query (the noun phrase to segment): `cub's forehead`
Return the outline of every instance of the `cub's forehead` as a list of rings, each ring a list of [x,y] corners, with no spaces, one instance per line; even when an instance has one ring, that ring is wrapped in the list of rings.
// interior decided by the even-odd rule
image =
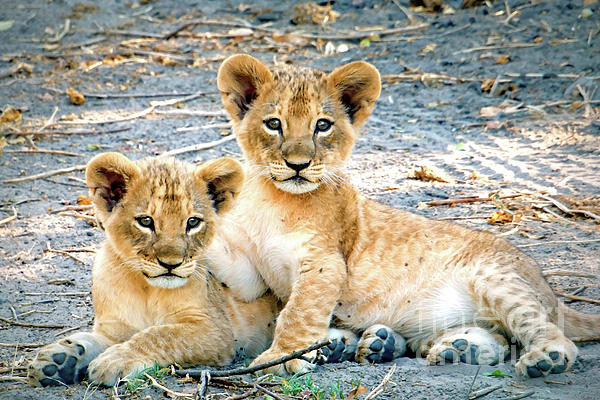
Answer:
[[[274,89],[271,93],[271,101],[265,105],[267,111],[283,113],[297,114],[301,115],[314,112],[320,112],[333,113],[333,104],[326,91],[325,72],[314,69],[296,66],[284,65],[273,70]]]

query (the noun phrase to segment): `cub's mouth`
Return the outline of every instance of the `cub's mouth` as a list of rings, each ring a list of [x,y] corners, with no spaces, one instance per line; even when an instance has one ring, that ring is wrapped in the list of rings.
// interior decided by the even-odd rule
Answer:
[[[172,273],[170,271],[156,276],[151,276],[145,272],[143,273],[145,277],[147,282],[152,286],[168,289],[172,289],[180,287],[187,283],[188,279]]]
[[[298,174],[296,175],[291,177],[284,180],[284,181],[288,181],[303,182],[310,182],[309,180],[303,177]]]

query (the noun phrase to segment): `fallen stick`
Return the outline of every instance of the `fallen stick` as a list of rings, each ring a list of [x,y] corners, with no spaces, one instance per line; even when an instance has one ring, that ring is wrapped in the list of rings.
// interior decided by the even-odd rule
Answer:
[[[93,208],[93,205],[89,204],[91,205],[76,205],[66,206],[62,208],[54,210],[51,210],[48,212],[53,213],[58,213],[66,211],[83,211],[88,210]]]
[[[503,385],[497,385],[493,386],[487,387],[471,393],[468,397],[469,400],[473,400],[487,395],[487,394],[491,393],[496,390],[500,389]]]
[[[143,375],[151,381],[151,385],[159,389],[164,391],[167,396],[171,397],[175,397],[191,398],[195,397],[191,394],[176,392],[162,385],[155,380],[152,376],[147,373],[143,373],[145,374]]]
[[[46,343],[0,343],[0,347],[24,348],[37,348],[42,347],[46,345]]]
[[[595,304],[600,304],[600,300],[593,299],[581,296],[572,295],[568,294],[555,290],[554,289],[555,294],[562,297],[577,301],[581,301],[590,303]]]
[[[530,390],[530,391],[520,393],[516,395],[508,397],[503,398],[502,400],[519,400],[530,396],[534,394],[535,392],[534,390]]]
[[[130,127],[126,127],[122,128],[118,128],[105,130],[80,130],[58,131],[9,131],[0,133],[4,135],[27,136],[32,135],[38,136],[59,135],[78,135],[99,134],[114,133],[126,131],[133,129]],[[59,121],[54,124],[60,124],[64,122]]]
[[[17,219],[17,212],[14,206],[12,208],[13,211],[13,215],[1,220],[0,221],[0,225],[3,225],[12,222],[12,221]]]
[[[69,156],[78,157],[84,157],[84,155],[77,153],[62,151],[58,150],[42,149],[36,148],[38,149],[33,149],[11,150],[4,150],[3,153],[12,154],[16,154],[20,153],[27,154],[35,154],[39,153],[44,154],[52,154]]]
[[[397,367],[397,366],[398,365],[394,364],[387,373],[379,384],[378,386],[371,390],[371,392],[367,394],[367,395],[364,400],[371,400],[383,392],[383,390],[385,386],[391,378]]]
[[[516,194],[512,195],[499,196],[495,199],[491,197],[469,197],[449,199],[441,200],[436,200],[423,203],[430,206],[436,206],[453,204],[466,203],[483,202],[492,201],[498,199],[500,200],[514,198],[529,195],[527,194]]]
[[[297,359],[304,354],[321,348],[331,343],[329,339],[313,344],[303,349],[298,350],[276,359],[249,367],[237,368],[235,369],[210,371],[210,375],[216,377],[221,377],[250,374],[277,365],[282,364],[293,359]],[[203,372],[208,371],[205,369],[183,369],[181,370],[175,370],[175,374],[179,376],[184,376],[188,375],[194,378],[201,378]]]
[[[143,117],[153,112],[156,106],[150,106],[145,109],[122,117],[108,120],[82,120],[64,121],[60,121],[56,124],[71,125],[76,125],[91,124],[89,125],[98,124],[108,124],[128,121]]]
[[[41,328],[56,329],[60,329],[65,328],[65,325],[56,325],[48,324],[50,325],[41,324],[27,323],[15,321],[2,317],[0,317],[0,321],[2,321],[11,325],[16,326],[24,327]]]
[[[30,296],[82,296],[80,297],[86,296],[90,294],[90,290],[86,292],[56,292],[52,293],[36,292],[29,292],[23,293],[23,295]]]
[[[44,253],[48,252],[53,253],[54,253],[68,257],[84,265],[86,265],[85,261],[79,258],[68,252],[52,249],[48,247],[48,248],[43,250]]]
[[[598,278],[598,275],[593,274],[589,273],[574,271],[565,270],[561,269],[552,269],[541,273],[543,274],[542,275],[546,277],[553,276],[564,276],[577,277],[594,278]]]
[[[522,48],[535,47],[540,45],[537,43],[511,43],[509,44],[501,45],[483,46],[460,50],[453,53],[454,55],[464,53],[469,53],[479,51],[492,50],[496,49],[511,48]]]
[[[561,202],[547,195],[542,194],[539,196],[548,201],[549,201],[562,211],[568,214],[582,214],[594,219],[600,220],[600,216],[592,212],[585,210],[571,209]]]
[[[85,97],[89,97],[105,99],[109,99],[116,98],[114,99],[129,98],[141,98],[162,97],[187,96],[194,94],[190,92],[184,93],[128,93],[86,93],[82,93]],[[218,93],[218,91],[213,91],[214,94]]]
[[[531,247],[548,244],[576,244],[587,243],[600,242],[600,239],[593,239],[591,240],[562,240],[548,241],[537,243],[535,243],[520,245],[515,246],[521,248]]]
[[[229,135],[218,140],[210,142],[193,145],[181,148],[168,151],[160,155],[159,157],[167,157],[189,152],[199,151],[211,148],[235,139],[235,135]]]
[[[76,171],[81,171],[86,169],[86,165],[76,165],[76,166],[55,170],[33,175],[17,178],[5,180],[3,182],[4,184],[15,183],[19,183],[27,181],[50,177],[53,176],[60,175]]]
[[[226,116],[225,111],[205,111],[182,109],[176,110],[156,110],[155,113],[161,115],[189,116],[202,117],[211,117]]]

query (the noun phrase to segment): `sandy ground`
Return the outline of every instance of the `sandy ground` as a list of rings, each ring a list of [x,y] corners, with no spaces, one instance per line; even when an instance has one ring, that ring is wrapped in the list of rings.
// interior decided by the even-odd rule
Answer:
[[[565,213],[539,196],[541,192],[569,203],[570,208],[586,208],[600,214],[600,125],[598,117],[600,67],[599,2],[565,1],[497,1],[492,5],[462,11],[454,1],[455,14],[415,12],[413,24],[394,2],[359,0],[335,3],[332,8],[340,14],[335,23],[320,25],[291,25],[294,2],[145,1],[141,2],[96,1],[93,6],[71,1],[0,2],[0,107],[21,110],[21,121],[0,123],[0,179],[5,180],[81,165],[100,151],[116,150],[137,158],[224,138],[226,117],[188,114],[222,110],[215,89],[216,68],[226,55],[246,51],[268,62],[292,62],[330,70],[339,64],[363,58],[380,68],[384,83],[382,94],[347,169],[362,192],[385,203],[436,218],[452,218],[468,226],[502,234],[537,259],[545,272],[558,269],[597,275],[600,265],[600,233],[595,219]],[[138,391],[81,386],[33,389],[22,382],[26,366],[38,346],[68,334],[66,328],[89,329],[93,316],[89,293],[92,252],[59,253],[51,250],[95,248],[104,234],[78,214],[57,213],[86,192],[80,167],[71,173],[0,185],[0,221],[16,213],[17,219],[0,225],[0,317],[27,324],[52,324],[65,328],[35,328],[0,322],[0,399],[127,398],[164,398],[163,390],[144,384]],[[427,368],[419,359],[401,358],[378,399],[466,399],[470,390],[502,385],[484,399],[501,399],[532,391],[531,399],[596,399],[600,397],[600,344],[590,343],[580,346],[580,356],[571,373],[524,381],[482,375],[497,368],[459,364]],[[312,398],[329,398],[338,385],[345,397],[359,381],[370,393],[382,380],[393,364],[365,365],[347,363],[317,368],[311,378],[324,392]],[[557,290],[599,300],[598,279],[553,275],[548,281]],[[419,208],[421,202],[468,196],[485,196],[497,191],[501,194],[530,193],[535,195],[497,202],[481,202]],[[181,154],[182,160],[201,161],[220,156],[240,156],[234,140],[206,150]],[[263,27],[267,30],[208,24],[189,28],[171,40],[158,39],[193,18]],[[406,179],[419,166],[433,166],[456,180],[450,183]],[[487,219],[504,207],[522,218],[514,223],[492,224]],[[150,102],[179,98],[201,90],[207,93],[175,106],[162,105],[149,112]],[[190,393],[197,385],[166,376],[160,382],[174,390]],[[86,95],[84,105],[72,105],[65,93],[71,86]],[[600,312],[600,306],[576,300],[570,306],[590,312]],[[13,132],[55,131],[55,135],[9,135]],[[75,155],[20,151],[32,148],[69,152]],[[208,395],[218,400],[225,389],[211,386]],[[282,36],[274,31],[313,34],[319,37]],[[365,31],[380,33],[366,41],[354,38]],[[384,30],[412,26],[411,30],[392,34]],[[506,374],[515,375],[511,363],[499,367]],[[155,97],[124,97],[134,94]],[[80,134],[60,135],[77,130]]]

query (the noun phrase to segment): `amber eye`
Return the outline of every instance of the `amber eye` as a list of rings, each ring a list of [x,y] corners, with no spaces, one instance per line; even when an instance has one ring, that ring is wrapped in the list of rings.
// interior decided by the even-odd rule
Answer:
[[[331,127],[333,123],[330,121],[326,119],[319,119],[316,124],[316,128],[315,131],[318,132],[324,132],[328,131]]]
[[[202,220],[201,218],[193,217],[192,217],[187,220],[187,226],[186,228],[188,231],[197,227],[201,224]]]
[[[277,118],[272,118],[263,122],[265,123],[265,124],[268,129],[272,130],[281,131],[281,121]]]
[[[136,219],[139,225],[145,228],[148,228],[154,230],[154,222],[152,218],[148,216],[137,217]]]

